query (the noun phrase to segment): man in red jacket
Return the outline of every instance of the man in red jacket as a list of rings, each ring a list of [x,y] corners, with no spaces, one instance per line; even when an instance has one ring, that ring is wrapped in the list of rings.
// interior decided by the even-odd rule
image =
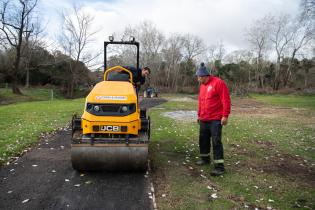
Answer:
[[[200,84],[200,89],[198,101],[198,121],[200,125],[199,141],[200,153],[200,160],[195,164],[200,165],[210,164],[210,154],[211,142],[213,149],[213,155],[214,169],[211,173],[212,176],[219,176],[223,174],[225,170],[224,165],[223,146],[221,140],[221,136],[222,126],[227,124],[230,111],[231,102],[228,88],[224,81],[217,77],[210,75],[205,66],[202,62],[200,68],[197,70],[196,75]]]

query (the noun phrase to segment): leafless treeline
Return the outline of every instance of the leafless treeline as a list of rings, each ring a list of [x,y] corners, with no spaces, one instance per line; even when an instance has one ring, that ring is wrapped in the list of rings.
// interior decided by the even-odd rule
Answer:
[[[227,49],[224,44],[224,40],[218,40],[208,47],[201,38],[192,34],[178,34],[164,35],[152,22],[146,21],[134,26],[126,27],[124,31],[114,34],[116,38],[127,40],[132,36],[141,43],[140,54],[141,66],[150,66],[152,70],[151,78],[148,84],[170,91],[195,91],[198,87],[195,71],[200,62],[205,62],[213,74],[218,75],[226,80],[232,91],[241,92],[252,90],[267,89],[278,90],[282,88],[314,88],[315,80],[315,60],[310,58],[315,56],[314,35],[315,5],[313,0],[301,0],[300,13],[296,16],[290,16],[286,14],[270,14],[255,21],[245,30],[244,35],[251,47],[249,48],[227,53]],[[59,47],[53,52],[47,50],[47,44],[44,40],[44,31],[36,10],[37,0],[2,0],[0,6],[0,81],[10,82],[14,93],[19,93],[18,84],[24,83],[28,87],[31,74],[34,85],[35,77],[44,84],[49,83],[60,86],[68,97],[73,97],[75,88],[96,82],[96,77],[92,78],[93,74],[86,69],[90,67],[90,61],[100,54],[94,51],[88,50],[98,31],[92,28],[94,17],[80,8],[74,6],[71,11],[62,14],[63,22],[61,33],[56,43]],[[135,51],[122,47],[119,51],[119,55],[110,57],[110,62],[122,61],[127,64],[133,63]]]

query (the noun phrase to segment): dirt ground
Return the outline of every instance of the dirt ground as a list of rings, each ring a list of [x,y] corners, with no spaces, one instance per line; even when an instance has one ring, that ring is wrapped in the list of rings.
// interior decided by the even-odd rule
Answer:
[[[143,209],[153,209],[149,177],[146,173],[115,172],[98,172],[80,173],[72,169],[70,158],[70,149],[71,131],[68,129],[63,129],[54,134],[40,140],[40,143],[13,163],[0,168],[0,209],[70,209],[132,209],[136,210]],[[150,108],[166,101],[163,99],[146,99],[141,101],[141,107]]]

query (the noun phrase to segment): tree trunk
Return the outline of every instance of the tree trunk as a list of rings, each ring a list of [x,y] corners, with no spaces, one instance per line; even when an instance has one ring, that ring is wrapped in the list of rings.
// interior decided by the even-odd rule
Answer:
[[[27,65],[26,67],[26,77],[25,88],[29,88],[29,69]]]
[[[284,87],[286,87],[290,78],[291,74],[292,63],[294,62],[295,55],[297,51],[297,49],[294,49],[294,50],[290,59],[288,67],[286,71],[286,73],[284,77],[284,82],[283,80],[284,84]]]
[[[15,77],[12,81],[12,92],[15,94],[22,95],[22,93],[20,89],[19,88],[16,78]]]

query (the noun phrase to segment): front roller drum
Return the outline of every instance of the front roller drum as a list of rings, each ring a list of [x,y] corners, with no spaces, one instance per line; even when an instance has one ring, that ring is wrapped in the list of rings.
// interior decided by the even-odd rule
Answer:
[[[72,144],[71,149],[71,159],[73,168],[79,171],[97,171],[101,170],[108,171],[147,171],[148,149],[148,144],[136,144],[132,145],[120,144],[106,144],[108,145],[98,144],[93,145],[87,144]]]

